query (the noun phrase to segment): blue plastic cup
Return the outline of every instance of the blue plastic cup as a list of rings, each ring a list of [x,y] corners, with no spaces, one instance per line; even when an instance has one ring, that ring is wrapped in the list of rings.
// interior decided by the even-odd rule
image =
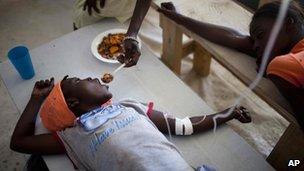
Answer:
[[[22,78],[26,80],[29,79],[31,79],[35,74],[34,70],[30,56],[29,52],[27,47],[22,46],[19,46],[15,47],[8,52],[8,57],[11,62],[14,66]]]

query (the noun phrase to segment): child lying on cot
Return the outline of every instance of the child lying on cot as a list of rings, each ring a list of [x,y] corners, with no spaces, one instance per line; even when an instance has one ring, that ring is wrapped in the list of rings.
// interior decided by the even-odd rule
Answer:
[[[167,134],[169,130],[174,135],[189,135],[199,133],[208,130],[213,127],[213,123],[212,119],[214,115],[205,115],[194,117],[180,119],[172,117],[167,119],[170,129],[168,130],[164,113],[154,110],[152,103],[145,105],[133,100],[125,100],[118,102],[111,102],[112,95],[108,90],[108,86],[101,84],[98,79],[86,78],[88,79],[70,78],[66,77],[54,86],[54,79],[36,82],[30,99],[17,124],[13,133],[10,146],[13,150],[24,153],[45,155],[67,153],[76,168],[83,170],[192,170],[191,166],[183,159],[175,145],[168,141],[162,133]],[[227,118],[222,118],[217,120],[217,124],[222,124],[232,119],[236,119],[243,123],[247,123],[252,120],[244,107],[239,107],[233,110],[232,115]],[[36,116],[39,110],[41,119],[43,124],[51,133],[34,135]],[[226,110],[220,113],[228,112]]]
[[[278,88],[282,94],[289,102],[301,127],[304,131],[304,58],[304,14],[299,4],[291,0],[284,23],[280,31],[270,55],[266,74]],[[177,13],[173,4],[171,3],[163,3],[162,7],[159,11],[179,24],[183,25],[196,34],[212,42],[235,49],[246,54],[256,57],[256,62],[259,69],[262,60],[262,56],[266,47],[273,26],[278,15],[281,4],[281,2],[271,2],[260,7],[255,13],[250,24],[250,35],[244,35],[233,29],[221,26],[211,24],[195,20]]]

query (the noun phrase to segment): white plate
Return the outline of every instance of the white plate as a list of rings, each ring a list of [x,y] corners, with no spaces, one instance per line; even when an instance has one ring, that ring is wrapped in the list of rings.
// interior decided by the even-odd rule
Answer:
[[[104,37],[108,36],[108,34],[122,33],[126,33],[128,31],[125,29],[110,29],[112,30],[108,30],[102,33],[101,33],[95,37],[91,45],[91,51],[94,56],[98,59],[104,62],[109,63],[119,63],[119,61],[115,59],[116,60],[112,59],[107,59],[103,57],[99,54],[97,49],[99,44],[101,43]],[[139,49],[141,49],[141,40],[138,38],[137,37],[139,44]]]

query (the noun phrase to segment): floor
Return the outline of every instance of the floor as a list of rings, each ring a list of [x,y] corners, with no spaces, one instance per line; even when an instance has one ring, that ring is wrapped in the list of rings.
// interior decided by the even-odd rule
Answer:
[[[51,40],[73,31],[72,22],[72,7],[74,0],[27,0],[0,0],[0,22],[1,20],[0,29],[0,62],[7,59],[6,55],[8,50],[13,47],[21,44],[25,45],[30,49],[34,48]],[[23,170],[28,156],[14,152],[9,149],[9,143],[11,134],[20,115],[9,96],[4,84],[2,80],[0,79],[0,137],[0,170]]]
[[[22,43],[31,49],[67,33],[72,31],[72,5],[75,0],[67,0],[63,1],[57,0],[0,0],[0,20],[2,23],[0,26],[0,62],[7,59],[6,54],[9,49]],[[247,95],[242,104],[251,111],[253,120],[252,124],[241,124],[236,121],[229,122],[229,125],[263,156],[267,156],[285,129],[288,123],[258,97],[252,93]],[[183,61],[181,78],[211,106],[215,110],[221,110],[230,106],[232,103],[246,87],[216,62],[212,60],[211,72],[210,76],[203,78],[196,75],[192,70],[192,61],[190,56]],[[15,107],[1,79],[0,80],[0,166],[0,170],[23,170],[28,156],[13,152],[9,149],[9,140],[15,125],[19,117],[19,113]],[[148,29],[150,34],[159,34],[157,13],[151,11],[144,26],[143,32]],[[155,52],[159,54],[159,41],[161,41],[161,37],[154,36],[154,39],[150,39],[143,34],[144,42],[148,43]],[[153,31],[149,30],[154,25]]]
[[[74,0],[6,0],[0,0],[0,22],[1,20],[0,31],[1,34],[0,39],[0,61],[6,59],[6,54],[9,48],[20,44],[24,44],[30,49],[34,48],[40,45],[58,37],[62,35],[72,31],[72,7]]]

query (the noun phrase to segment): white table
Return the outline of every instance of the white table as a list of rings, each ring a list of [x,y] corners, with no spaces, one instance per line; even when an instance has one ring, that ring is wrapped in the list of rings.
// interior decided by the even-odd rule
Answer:
[[[0,70],[1,76],[5,83],[12,98],[20,112],[23,110],[28,100],[35,81],[48,78],[54,76],[56,80],[61,80],[66,74],[83,78],[88,77],[99,77],[106,71],[112,71],[119,65],[107,64],[103,63],[94,58],[90,51],[90,45],[95,36],[99,33],[112,28],[119,28],[123,26],[111,20],[103,20],[102,23],[95,24],[66,35],[51,42],[43,45],[30,51],[36,74],[34,78],[30,80],[22,80],[16,72],[12,65],[7,61],[0,64]],[[110,90],[113,92],[115,99],[126,98],[132,98],[143,101],[154,101],[157,109],[158,108],[179,116],[191,116],[200,114],[213,112],[202,99],[201,99],[150,52],[145,45],[143,45],[141,58],[137,66],[132,68],[123,70],[115,76],[115,80],[111,84]],[[211,131],[199,135],[188,137],[174,137],[172,141],[180,148],[186,160],[193,166],[198,166],[202,164],[207,164],[215,166],[219,170],[231,171],[238,170],[242,170],[246,171],[251,170],[273,170],[271,166],[238,135],[225,124],[217,130],[216,139]],[[64,155],[58,155],[54,156],[43,156],[50,170],[73,170],[71,163]]]
[[[194,52],[193,69],[199,74],[203,76],[207,76],[210,70],[211,58],[214,59],[227,69],[246,85],[249,86],[257,76],[255,59],[249,56],[231,49],[215,44],[197,35],[187,28],[179,24],[167,17],[161,14],[160,17],[160,25],[163,29],[163,51],[162,58],[173,71],[178,74],[180,73],[182,58],[193,52]],[[293,113],[288,102],[281,94],[274,84],[269,79],[263,78],[253,91],[256,94],[267,103],[290,123],[288,127],[266,160],[278,170],[287,170],[290,158],[299,158],[304,160],[304,135],[292,113]],[[249,34],[249,24],[253,14],[236,3],[231,0],[172,0],[178,11],[182,14],[200,21],[233,28],[244,34]],[[194,41],[183,44],[182,37],[183,33],[187,35]],[[165,2],[167,0],[157,0],[155,6],[159,7],[161,2]],[[304,169],[302,164],[300,170]]]

